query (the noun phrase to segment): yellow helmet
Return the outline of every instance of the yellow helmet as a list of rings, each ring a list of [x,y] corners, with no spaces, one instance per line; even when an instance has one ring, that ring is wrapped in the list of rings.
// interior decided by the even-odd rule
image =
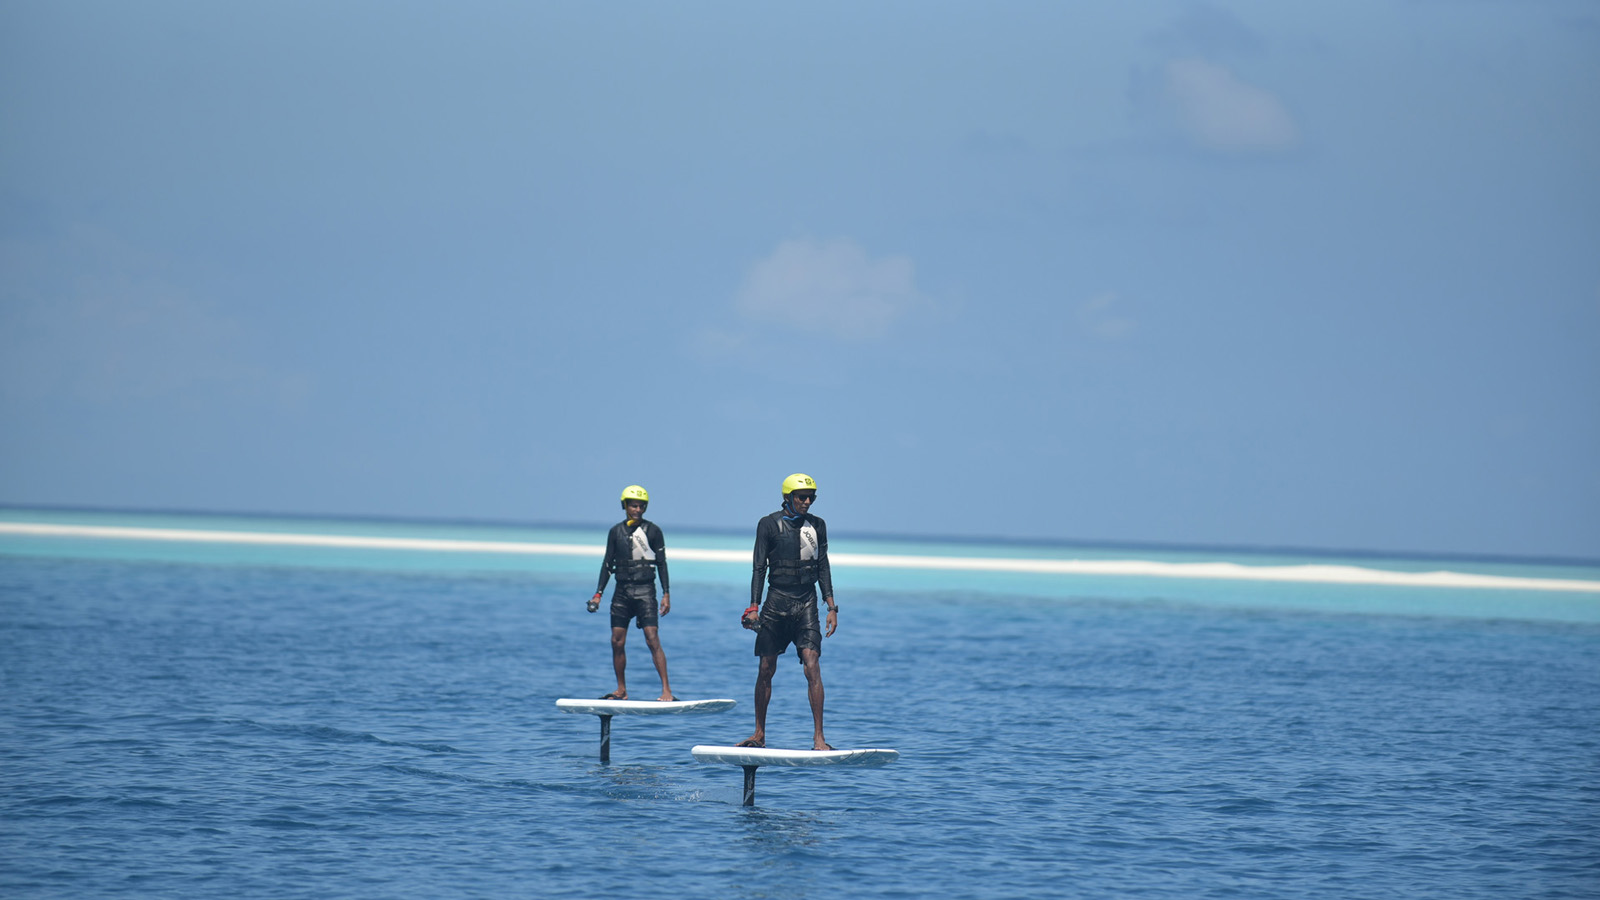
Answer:
[[[816,490],[817,486],[814,480],[808,475],[801,473],[796,473],[785,478],[782,484],[782,493],[786,497],[796,489],[805,489]]]
[[[644,487],[637,485],[630,485],[621,492],[621,500],[624,504],[629,500],[637,500],[645,503],[649,503],[649,495]]]

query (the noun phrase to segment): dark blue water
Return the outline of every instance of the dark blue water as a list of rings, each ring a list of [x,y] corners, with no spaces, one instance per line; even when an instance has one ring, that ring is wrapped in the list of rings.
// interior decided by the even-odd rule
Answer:
[[[737,617],[746,600],[738,587],[679,585],[662,633],[678,695],[737,697],[731,714],[615,722],[612,766],[597,765],[597,720],[556,711],[557,696],[596,696],[612,686],[604,619],[583,613],[588,577],[357,572],[13,558],[0,558],[0,889],[7,897],[505,897],[1594,897],[1600,894],[1600,630],[1591,625],[1324,614],[975,594],[841,593],[841,630],[823,649],[831,742],[900,748],[902,760],[882,770],[761,770],[755,808],[740,807],[740,770],[695,764],[687,750],[695,742],[730,743],[748,734],[755,663]],[[811,732],[799,666],[785,656],[777,677],[768,743],[806,747]],[[637,633],[629,644],[636,697],[659,689]]]

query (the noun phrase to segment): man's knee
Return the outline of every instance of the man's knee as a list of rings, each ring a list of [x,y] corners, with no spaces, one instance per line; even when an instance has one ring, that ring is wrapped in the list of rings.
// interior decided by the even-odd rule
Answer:
[[[642,631],[648,647],[653,651],[660,648],[658,628],[654,626],[646,626]]]
[[[613,629],[611,637],[611,644],[614,649],[620,650],[625,646],[627,634],[626,629]]]
[[[801,660],[805,676],[808,680],[814,680],[820,677],[820,655],[815,651],[801,651]]]

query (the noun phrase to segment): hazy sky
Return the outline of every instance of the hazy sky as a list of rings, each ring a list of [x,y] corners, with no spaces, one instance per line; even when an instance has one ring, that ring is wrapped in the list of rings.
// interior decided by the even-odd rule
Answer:
[[[0,1],[0,503],[610,522],[623,485],[644,483],[662,526],[748,527],[775,504],[785,474],[812,473],[834,531],[1600,556],[1600,9],[1588,0],[1058,3],[73,3]]]

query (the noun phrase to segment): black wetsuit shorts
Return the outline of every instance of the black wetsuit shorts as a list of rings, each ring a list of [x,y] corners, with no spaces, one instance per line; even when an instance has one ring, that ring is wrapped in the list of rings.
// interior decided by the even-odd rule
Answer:
[[[638,584],[617,584],[613,594],[610,610],[612,628],[627,628],[630,619],[636,619],[638,628],[655,627],[659,626],[658,604],[654,582]]]
[[[770,588],[760,613],[760,625],[755,644],[755,655],[759,657],[782,655],[791,642],[798,650],[805,649],[821,652],[822,634],[819,624],[819,605],[814,591],[795,596]]]

